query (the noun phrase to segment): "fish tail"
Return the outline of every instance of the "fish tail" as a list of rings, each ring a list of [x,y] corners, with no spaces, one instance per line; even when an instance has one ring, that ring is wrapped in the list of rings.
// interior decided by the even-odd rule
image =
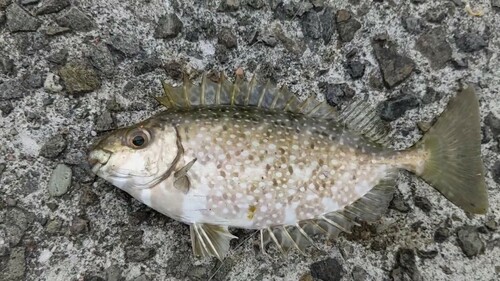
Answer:
[[[488,198],[480,147],[481,139],[479,107],[479,103],[473,88],[470,86],[457,94],[437,121],[416,145],[414,148],[425,155],[425,160],[416,173],[454,204],[468,212],[478,214],[486,214],[488,207]]]

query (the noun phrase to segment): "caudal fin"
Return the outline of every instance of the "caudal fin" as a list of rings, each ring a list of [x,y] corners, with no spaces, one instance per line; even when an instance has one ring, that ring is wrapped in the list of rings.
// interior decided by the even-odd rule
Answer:
[[[484,178],[484,170],[481,158],[480,144],[481,140],[479,105],[474,89],[470,86],[460,92],[450,102],[447,108],[416,146],[417,149],[423,149],[427,155],[423,170],[419,175],[427,182],[441,193],[454,204],[466,211],[478,214],[485,214],[488,208],[488,200],[487,189]]]

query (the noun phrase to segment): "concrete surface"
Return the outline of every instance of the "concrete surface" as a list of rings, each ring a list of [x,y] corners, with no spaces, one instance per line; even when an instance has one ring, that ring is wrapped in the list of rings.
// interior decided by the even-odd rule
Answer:
[[[397,0],[340,0],[336,1],[240,0],[208,1],[184,0],[108,0],[0,0],[0,280],[399,280],[498,280],[500,273],[500,163],[498,159],[500,132],[500,2],[496,0],[470,1],[471,10],[484,12],[480,17],[466,12],[463,1]],[[398,184],[398,194],[381,222],[364,226],[332,243],[319,240],[319,250],[311,249],[309,258],[295,255],[284,258],[271,250],[270,256],[263,256],[254,247],[256,240],[251,231],[234,231],[241,239],[235,242],[230,257],[222,264],[213,259],[196,260],[192,257],[188,228],[145,207],[117,189],[92,176],[85,161],[88,146],[101,134],[116,127],[137,122],[160,109],[152,97],[161,94],[160,79],[178,83],[181,68],[196,80],[201,72],[215,69],[233,73],[239,67],[289,86],[298,95],[314,94],[339,107],[353,98],[366,97],[380,109],[380,114],[392,127],[395,148],[408,147],[421,136],[421,130],[444,109],[448,100],[463,83],[472,83],[478,91],[483,121],[483,158],[487,173],[491,207],[486,216],[469,216],[414,176],[402,172]]]

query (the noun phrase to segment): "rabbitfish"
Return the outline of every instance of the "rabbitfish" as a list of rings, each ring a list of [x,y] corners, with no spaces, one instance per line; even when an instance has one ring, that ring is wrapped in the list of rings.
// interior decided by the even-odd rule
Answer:
[[[377,113],[362,101],[354,102],[339,112],[325,102],[312,98],[300,101],[291,93],[270,83],[258,83],[256,79],[249,81],[237,80],[231,84],[223,75],[216,83],[204,76],[198,87],[186,81],[179,88],[164,84],[165,95],[157,99],[168,109],[140,123],[113,131],[94,145],[88,157],[93,171],[99,176],[160,213],[190,225],[193,250],[197,256],[215,256],[221,260],[228,252],[230,239],[237,238],[228,231],[228,227],[260,230],[262,248],[271,241],[283,252],[293,248],[301,252],[313,242],[311,236],[322,231],[333,238],[342,232],[349,232],[357,220],[374,221],[386,210],[394,192],[394,183],[400,169],[408,170],[422,178],[456,205],[471,213],[485,213],[489,207],[480,152],[480,125],[478,101],[472,86],[462,90],[452,99],[444,113],[419,142],[405,150],[396,151],[385,146],[387,128],[377,117]]]

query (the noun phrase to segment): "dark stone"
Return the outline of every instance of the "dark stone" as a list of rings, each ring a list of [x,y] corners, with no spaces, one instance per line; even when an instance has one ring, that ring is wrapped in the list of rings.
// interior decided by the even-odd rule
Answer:
[[[349,12],[345,10],[338,10],[336,16],[336,21],[337,31],[339,35],[340,40],[344,42],[349,42],[354,38],[355,34],[361,27],[361,23],[355,19],[351,16],[350,12]]]
[[[0,101],[0,109],[2,117],[5,117],[9,115],[13,110],[14,109],[12,103],[9,101]]]
[[[372,278],[364,268],[360,266],[354,266],[354,267],[351,274],[352,276],[353,281],[359,281],[372,280]]]
[[[493,179],[496,183],[500,184],[500,160],[497,160],[493,166],[492,169],[492,173]]]
[[[38,89],[42,87],[43,85],[43,78],[41,74],[39,73],[30,73],[23,76],[23,78],[22,85],[27,88],[36,89]]]
[[[151,72],[158,68],[160,68],[162,64],[160,59],[156,56],[152,56],[140,61],[136,62],[134,66],[134,75],[137,76]]]
[[[149,259],[155,256],[157,251],[153,248],[143,248],[134,246],[130,246],[125,249],[125,256],[127,261],[130,262],[141,262]]]
[[[260,9],[265,6],[264,0],[247,0],[246,2],[248,6],[249,6],[255,9]]]
[[[108,131],[116,128],[116,126],[112,116],[110,112],[108,111],[104,111],[96,120],[95,122],[94,129],[98,132]]]
[[[0,11],[0,29],[3,25],[4,23],[5,25],[6,19],[6,15],[4,11]]]
[[[45,231],[47,234],[54,235],[62,234],[62,226],[63,224],[61,220],[59,219],[54,219],[50,221],[49,221],[45,227]]]
[[[6,169],[6,164],[4,163],[0,163],[0,179],[2,175]]]
[[[278,43],[277,38],[272,33],[268,32],[264,32],[264,33],[258,35],[259,41],[270,47],[275,47]]]
[[[332,7],[327,7],[320,16],[320,20],[322,33],[322,37],[325,45],[330,43],[332,37],[336,28],[334,11]]]
[[[18,280],[24,280],[26,270],[26,266],[25,247],[18,247],[11,249],[10,256],[5,267],[0,274],[0,279],[5,280],[13,280],[11,281]]]
[[[181,64],[176,61],[171,61],[167,63],[166,63],[164,67],[166,74],[170,77],[175,80],[178,80],[182,78],[183,72],[183,68]]]
[[[32,32],[26,33],[16,33],[17,40],[16,44],[19,52],[24,55],[33,55],[42,51],[46,50],[49,44],[48,39],[42,33],[38,32]]]
[[[24,97],[27,91],[21,84],[19,81],[15,80],[11,80],[0,84],[0,100],[5,100],[18,99]]]
[[[0,11],[2,11],[6,9],[12,2],[12,0],[0,0]]]
[[[71,31],[71,28],[67,27],[55,26],[50,26],[46,28],[45,33],[48,36],[54,36],[63,34],[68,32]]]
[[[490,129],[494,136],[494,137],[499,138],[500,136],[500,119],[496,117],[495,116],[494,114],[490,112],[486,117],[485,119],[485,123]]]
[[[80,198],[80,204],[85,207],[96,205],[99,201],[99,197],[89,188],[84,188],[82,192],[82,194]]]
[[[443,5],[437,5],[428,9],[425,15],[426,20],[432,23],[441,23],[448,15],[449,11],[446,9],[450,8]]]
[[[410,94],[401,94],[390,98],[380,103],[378,107],[382,120],[390,122],[395,120],[399,118],[404,115],[406,111],[418,107],[420,104],[420,100],[416,97]]]
[[[44,0],[38,9],[36,10],[36,14],[39,15],[46,14],[55,13],[59,12],[70,5],[70,1],[68,0]]]
[[[14,64],[14,60],[6,56],[0,56],[0,74],[6,75],[10,76],[15,74]]]
[[[277,37],[281,42],[286,50],[292,54],[299,56],[303,54],[306,48],[304,44],[295,40],[293,40],[287,37],[282,31],[283,30],[276,30],[275,34]]]
[[[421,4],[426,2],[426,0],[412,0],[410,1],[414,4]]]
[[[237,38],[230,29],[223,28],[218,34],[218,43],[224,45],[227,49],[237,48],[238,44],[237,43]]]
[[[302,18],[301,25],[304,36],[310,38],[314,40],[321,38],[322,32],[322,28],[319,14],[317,12],[313,11],[308,11]]]
[[[33,222],[34,218],[33,214],[25,210],[18,207],[15,207],[8,209],[8,210],[5,216],[5,230],[7,235],[6,240],[10,246],[17,246],[22,239],[25,233]]]
[[[332,106],[340,106],[346,102],[350,101],[354,95],[355,92],[345,83],[341,84],[333,84],[322,82],[317,85],[323,93],[328,104]]]
[[[365,64],[357,60],[351,60],[353,61],[349,61],[346,65],[346,70],[347,72],[354,81],[363,77],[365,72]]]
[[[442,27],[438,27],[428,31],[419,38],[416,43],[416,49],[424,55],[429,61],[433,69],[440,69],[445,67],[446,63],[452,59],[452,50],[450,46],[446,40],[446,35],[445,31]]]
[[[106,280],[102,278],[102,277],[94,275],[86,275],[83,277],[83,281],[104,281]]]
[[[42,147],[40,151],[40,156],[52,159],[57,157],[66,149],[67,145],[66,139],[61,134],[57,134],[55,135],[50,137],[45,143]]]
[[[468,62],[468,58],[466,57],[464,57],[460,58],[456,57],[452,59],[452,64],[455,69],[460,70],[467,69],[469,66]]]
[[[440,100],[443,96],[444,95],[440,92],[438,92],[432,88],[428,87],[427,89],[426,87],[426,91],[424,95],[421,100],[423,104],[430,104]]]
[[[64,48],[59,50],[58,50],[48,56],[47,59],[50,62],[61,65],[65,63],[67,63],[66,62],[68,55],[68,50]]]
[[[80,234],[88,231],[89,227],[89,221],[78,217],[74,217],[70,227],[70,232],[74,235]]]
[[[90,92],[97,90],[101,86],[101,82],[94,69],[91,65],[84,61],[71,61],[67,63],[60,69],[59,74],[64,82],[67,91],[71,94],[80,94]]]
[[[110,49],[116,52],[118,52],[122,55],[126,57],[133,57],[141,52],[141,46],[139,41],[133,37],[131,36],[117,35],[113,35],[109,40],[108,45]]]
[[[240,6],[240,0],[222,0],[217,10],[217,11],[224,12],[233,12],[238,10]]]
[[[424,22],[421,18],[410,16],[406,17],[402,17],[402,24],[405,29],[410,33],[415,34],[419,34],[424,31],[426,27]]]
[[[122,276],[122,272],[123,270],[117,265],[111,265],[105,270],[106,272],[106,281],[120,281],[124,280]]]
[[[500,10],[500,0],[491,0],[491,6],[498,11]]]
[[[337,259],[329,258],[324,260],[316,262],[310,265],[310,269],[312,277],[325,281],[337,281],[341,280],[344,274],[344,270],[342,266]]]
[[[478,51],[486,47],[488,44],[485,39],[481,36],[475,33],[467,32],[469,33],[465,33],[461,34],[455,36],[455,41],[458,49],[463,52],[469,53]]]
[[[20,6],[16,4],[11,4],[6,10],[6,18],[8,30],[12,32],[31,31],[35,31],[41,26],[41,22],[35,17],[30,14],[30,13]]]
[[[423,279],[416,265],[415,253],[410,249],[400,248],[396,254],[396,263],[395,267],[391,272],[391,276],[393,280],[403,280],[422,281]]]
[[[438,254],[438,251],[436,250],[425,251],[423,250],[417,250],[417,254],[420,258],[425,259],[431,259],[435,258]]]
[[[398,85],[408,78],[415,69],[415,63],[409,58],[398,53],[395,44],[389,41],[385,38],[379,38],[375,38],[372,44],[374,50],[375,56],[378,62],[385,84],[388,88],[392,88]]]
[[[425,212],[428,213],[432,210],[432,205],[428,199],[424,197],[416,196],[414,200],[415,205]]]
[[[475,227],[471,226],[465,226],[460,228],[457,233],[458,243],[465,255],[469,257],[473,257],[478,255],[484,253],[485,247],[484,243],[480,237],[479,233]]]
[[[105,76],[109,78],[113,77],[115,70],[115,63],[112,55],[108,47],[104,44],[99,44],[95,45],[92,45],[87,55],[91,64]]]
[[[87,32],[93,30],[96,26],[96,24],[93,19],[92,19],[76,7],[72,7],[60,16],[55,20],[60,26],[64,27],[68,27],[76,31]]]
[[[495,218],[493,218],[489,219],[485,224],[485,227],[490,230],[492,231],[496,231],[498,229],[497,222],[493,219]]]
[[[215,51],[215,57],[219,63],[224,64],[229,61],[229,50],[223,45],[217,45]]]
[[[183,28],[183,24],[177,16],[176,14],[166,14],[168,15],[163,15],[159,20],[156,28],[154,32],[154,38],[163,39],[171,39],[177,37],[177,35],[181,32]]]

